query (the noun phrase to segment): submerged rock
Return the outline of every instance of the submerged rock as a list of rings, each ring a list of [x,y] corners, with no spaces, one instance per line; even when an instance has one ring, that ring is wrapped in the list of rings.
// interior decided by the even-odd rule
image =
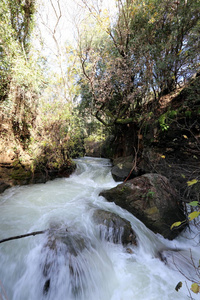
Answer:
[[[65,284],[71,285],[71,291],[73,295],[78,295],[81,291],[83,287],[82,284],[83,284],[82,279],[80,275],[86,276],[87,270],[84,266],[85,266],[86,260],[82,254],[83,250],[93,251],[93,247],[90,240],[80,233],[58,228],[55,226],[49,233],[47,241],[42,250],[43,254],[45,254],[45,259],[41,265],[44,278],[43,289],[43,294],[46,295],[49,293],[51,286],[55,284],[55,276],[58,277],[61,270],[64,267],[66,275],[67,273],[69,282]],[[60,265],[60,261],[62,261],[62,265]]]
[[[114,243],[122,243],[123,245],[132,244],[137,245],[136,235],[133,230],[129,221],[126,220],[117,215],[117,214],[99,209],[94,212],[93,216],[94,222],[100,226],[100,234],[101,238],[105,238],[104,239]]]
[[[100,263],[98,259],[95,242],[83,233],[72,228],[64,228],[55,223],[51,223],[51,228],[48,233],[47,239],[42,249],[41,257],[42,256],[41,268],[43,276],[42,287],[43,295],[49,295],[51,289],[55,288],[56,279],[63,270],[67,277],[68,282],[65,283],[70,287],[72,295],[78,298],[85,290],[88,284],[87,282],[93,274],[90,268],[96,268],[96,264]],[[137,243],[135,234],[131,226],[130,222],[113,213],[99,209],[94,212],[93,217],[94,221],[100,228],[100,237],[107,241],[115,243],[121,243],[125,246],[128,245],[136,245]],[[91,265],[91,257],[94,256],[94,264]],[[133,253],[130,248],[127,253]]]
[[[180,230],[176,230],[172,231],[170,228],[173,223],[177,221],[181,221],[185,219],[182,207],[179,201],[176,192],[169,182],[167,178],[161,175],[150,173],[151,174],[146,174],[128,181],[125,183],[120,184],[116,187],[106,191],[101,192],[100,195],[106,198],[110,202],[114,202],[121,207],[129,211],[146,225],[150,229],[155,233],[159,233],[166,238],[171,239],[175,238],[179,234]]]
[[[105,288],[107,288],[107,283],[103,280],[108,272],[112,271],[107,256],[100,257],[99,252],[97,247],[101,247],[101,244],[98,238],[91,239],[87,234],[71,227],[66,229],[53,222],[49,231],[44,245],[42,248],[40,257],[41,257],[40,265],[41,275],[41,293],[49,299],[57,299],[53,298],[54,292],[59,288],[58,281],[62,279],[62,283],[65,287],[69,299],[88,299],[88,290],[91,292],[95,291],[95,296],[99,290],[98,287],[105,284]],[[107,224],[110,229],[109,224],[114,224],[121,232],[121,226],[127,227],[126,229],[126,233],[123,239],[130,243],[133,238],[129,237],[129,234],[134,235],[129,222],[112,213],[99,210],[97,213],[95,211],[97,223],[101,225],[101,221],[108,219],[108,214],[112,219]],[[105,266],[101,269],[102,264]]]

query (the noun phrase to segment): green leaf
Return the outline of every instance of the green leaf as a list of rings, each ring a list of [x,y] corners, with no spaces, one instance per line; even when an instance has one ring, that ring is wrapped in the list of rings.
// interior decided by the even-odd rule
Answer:
[[[171,228],[171,230],[175,227],[176,227],[180,226],[182,222],[180,221],[173,223],[170,228]]]
[[[191,290],[195,293],[196,293],[196,294],[200,292],[200,287],[197,283],[193,283],[191,286]]]
[[[191,186],[197,183],[199,181],[196,179],[194,179],[190,181],[187,181],[188,186]]]
[[[199,202],[197,201],[193,201],[189,203],[187,203],[191,206],[198,206],[199,204]]]
[[[195,211],[193,212],[188,215],[189,221],[190,221],[196,218],[200,215],[200,212],[199,211]]]

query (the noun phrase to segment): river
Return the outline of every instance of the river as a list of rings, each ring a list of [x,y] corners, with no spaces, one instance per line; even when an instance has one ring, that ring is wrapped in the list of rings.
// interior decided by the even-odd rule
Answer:
[[[172,262],[168,265],[161,261],[157,254],[160,249],[171,248],[192,249],[194,258],[198,257],[199,249],[196,245],[197,240],[188,238],[192,233],[186,233],[175,240],[169,241],[153,233],[131,214],[112,203],[107,202],[104,198],[99,196],[100,191],[113,187],[117,185],[112,178],[110,171],[110,161],[105,159],[84,157],[76,160],[77,166],[76,172],[68,178],[57,179],[46,183],[26,186],[19,186],[8,189],[0,196],[0,240],[12,236],[20,235],[41,230],[51,229],[57,232],[57,236],[61,238],[66,235],[69,246],[72,250],[71,256],[61,244],[55,244],[49,233],[8,241],[0,244],[0,299],[7,300],[159,300],[188,299],[189,291],[191,284],[177,269]],[[138,239],[138,246],[130,246],[132,253],[128,253],[126,247],[120,244],[114,244],[108,241],[100,239],[99,228],[94,222],[92,214],[98,208],[113,212],[130,221]],[[188,254],[188,263],[181,261],[180,257],[176,259],[176,262],[184,272],[191,274],[190,255]],[[184,282],[182,287],[178,292],[174,289],[179,281]],[[73,254],[73,250],[77,245],[78,250]],[[194,300],[199,298],[193,294]],[[80,248],[80,240],[83,245]]]

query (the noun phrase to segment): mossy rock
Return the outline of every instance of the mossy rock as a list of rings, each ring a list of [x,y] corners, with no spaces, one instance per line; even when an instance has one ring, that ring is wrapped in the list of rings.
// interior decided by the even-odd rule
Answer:
[[[101,192],[100,195],[106,198],[109,202],[113,202],[131,213],[145,224],[150,229],[155,233],[159,233],[166,238],[171,239],[175,238],[179,234],[180,230],[172,231],[170,228],[173,223],[177,221],[182,221],[186,219],[180,201],[178,201],[178,196],[176,192],[169,182],[167,178],[161,175],[152,173],[140,176],[121,184],[116,187],[106,191]]]
[[[17,181],[17,183],[22,184],[24,184],[24,181],[30,182],[31,178],[32,178],[32,174],[31,170],[27,170],[25,169],[21,166],[18,168],[15,167],[11,172],[11,178]]]

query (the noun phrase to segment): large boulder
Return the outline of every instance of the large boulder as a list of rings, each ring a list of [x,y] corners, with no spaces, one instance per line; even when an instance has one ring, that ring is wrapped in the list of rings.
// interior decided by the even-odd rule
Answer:
[[[131,226],[130,222],[122,218],[118,215],[114,213],[99,209],[94,212],[93,217],[94,220],[97,225],[99,225],[100,229],[100,237],[111,242],[117,243],[121,243],[124,245],[132,244],[137,245],[136,235],[133,230]]]
[[[140,220],[150,229],[154,232],[162,235],[166,238],[171,239],[175,238],[179,233],[181,229],[172,231],[170,228],[173,223],[177,221],[181,221],[185,219],[184,213],[175,190],[170,184],[167,178],[161,175],[151,173],[140,176],[121,184],[116,187],[106,191],[101,192],[100,195],[106,198],[110,202],[114,202],[121,207],[132,213],[136,217]]]

